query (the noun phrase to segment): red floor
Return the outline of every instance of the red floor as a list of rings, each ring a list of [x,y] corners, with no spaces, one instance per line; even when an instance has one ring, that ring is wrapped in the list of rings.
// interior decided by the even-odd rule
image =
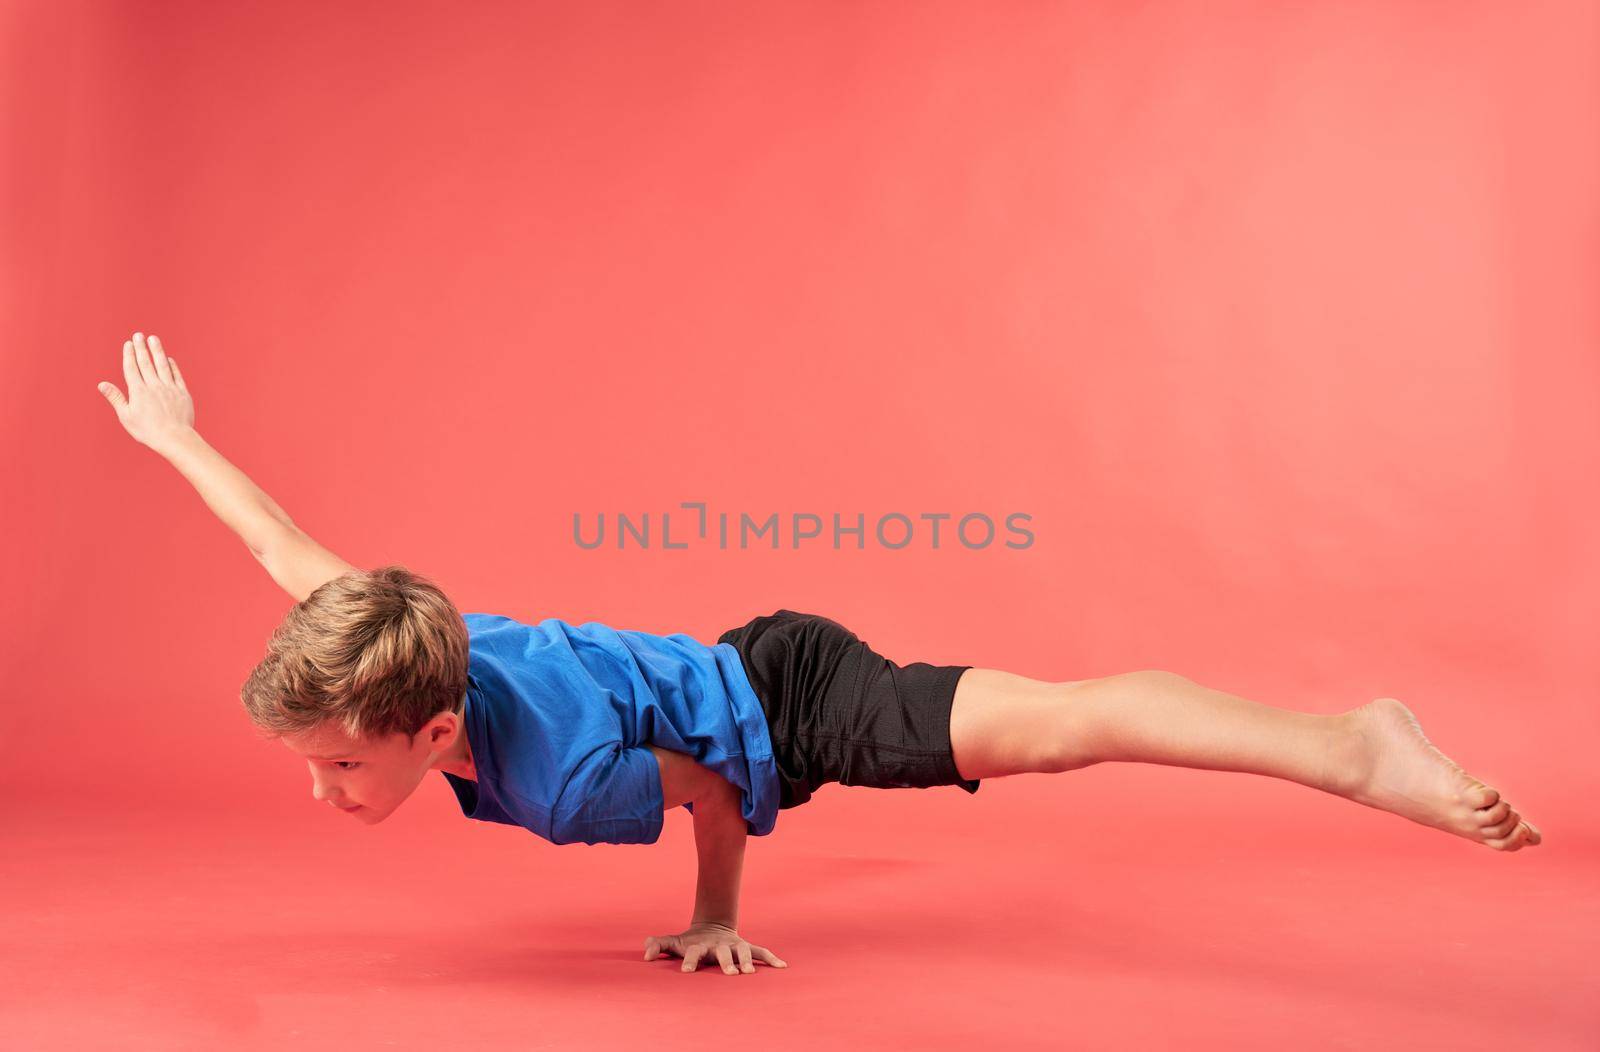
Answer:
[[[694,878],[691,818],[679,810],[656,846],[553,847],[519,830],[462,820],[437,776],[386,824],[368,829],[311,801],[296,782],[247,818],[164,809],[7,815],[0,990],[5,1048],[876,1048],[1277,1048],[1600,1049],[1600,836],[1575,809],[1528,810],[1547,835],[1544,847],[1505,856],[1291,784],[1241,775],[1118,764],[1064,775],[989,781],[975,798],[955,788],[887,792],[831,786],[748,848],[742,932],[791,963],[786,971],[681,974],[677,959],[642,962],[644,937],[676,930],[688,919]]]

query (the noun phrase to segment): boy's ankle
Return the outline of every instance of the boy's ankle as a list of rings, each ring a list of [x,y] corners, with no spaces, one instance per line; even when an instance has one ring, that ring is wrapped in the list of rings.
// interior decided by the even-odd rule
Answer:
[[[1328,717],[1328,740],[1323,790],[1348,799],[1356,799],[1369,783],[1372,771],[1372,746],[1361,707]]]

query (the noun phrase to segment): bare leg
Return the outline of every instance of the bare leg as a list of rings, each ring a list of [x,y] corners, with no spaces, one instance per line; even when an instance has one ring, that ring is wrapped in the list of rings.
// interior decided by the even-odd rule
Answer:
[[[1263,774],[1340,794],[1351,773],[1346,747],[1351,735],[1344,715],[1320,715],[1269,706],[1204,687],[1175,674],[1150,672],[1114,678],[1108,689],[1085,691],[1081,696],[1082,732],[1096,761],[1138,762]]]
[[[1312,714],[1270,706],[1207,688],[1173,673],[1151,670],[1067,683],[1037,681],[998,670],[973,668],[959,680],[951,720],[952,751],[962,778],[999,777],[1022,772],[1058,772],[1107,761],[1140,762],[1261,774],[1287,779],[1504,850],[1541,843],[1542,835],[1490,787],[1469,775],[1429,742],[1409,709],[1393,698],[1382,698],[1337,715]]]

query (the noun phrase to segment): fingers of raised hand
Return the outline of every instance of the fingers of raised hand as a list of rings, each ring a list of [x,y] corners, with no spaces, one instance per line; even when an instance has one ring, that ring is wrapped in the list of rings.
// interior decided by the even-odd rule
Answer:
[[[126,340],[123,346],[123,370],[129,398],[133,397],[134,392],[144,383],[143,377],[138,365],[135,345],[132,340]]]
[[[170,384],[176,384],[171,365],[158,336],[152,335],[148,337],[148,347],[158,373],[164,381]]]
[[[145,340],[143,333],[135,332],[131,339],[138,372],[143,382],[147,385],[153,385],[164,381],[156,368]]]
[[[166,351],[162,346],[162,341],[154,336],[146,338],[143,333],[133,333],[133,354],[139,364],[139,377],[147,384],[173,384],[173,372],[166,362]]]

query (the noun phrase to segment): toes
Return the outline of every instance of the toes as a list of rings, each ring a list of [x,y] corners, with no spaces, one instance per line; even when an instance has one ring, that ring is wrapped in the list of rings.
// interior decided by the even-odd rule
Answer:
[[[1484,827],[1480,831],[1481,835],[1487,839],[1506,839],[1512,837],[1515,831],[1522,823],[1521,817],[1513,811],[1508,817],[1501,821]]]
[[[1480,783],[1466,794],[1467,801],[1489,801],[1472,812],[1478,833],[1487,845],[1501,851],[1513,851],[1525,846],[1538,846],[1542,841],[1542,834],[1536,826],[1521,817],[1507,801],[1500,799],[1497,791]]]
[[[1485,840],[1485,844],[1496,850],[1509,852],[1518,850],[1528,842],[1528,832],[1526,824],[1519,821],[1507,836]]]
[[[1511,810],[1509,804],[1502,800],[1490,807],[1475,811],[1474,814],[1480,827],[1500,824],[1510,816]]]

